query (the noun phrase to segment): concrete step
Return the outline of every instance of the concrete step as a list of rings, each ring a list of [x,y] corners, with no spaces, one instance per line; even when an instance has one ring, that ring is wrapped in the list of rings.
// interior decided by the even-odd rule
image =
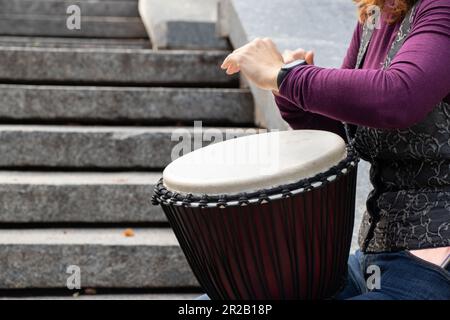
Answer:
[[[162,123],[174,123],[178,122],[191,123],[196,120],[201,120],[209,124],[213,123],[248,124],[253,123],[253,100],[249,91],[238,89],[168,88],[109,87],[51,86],[15,85],[0,85],[0,121],[26,121],[36,123],[62,123],[66,122],[87,123],[149,123],[153,124]]]
[[[147,0],[139,2],[139,9],[143,23],[144,23],[155,47],[159,49],[230,49],[230,45],[226,38],[218,37],[216,28],[218,8],[218,0],[197,0],[193,1],[179,0]]]
[[[170,21],[169,21],[165,22],[162,22],[154,27],[151,36],[153,42],[158,49],[186,49],[191,50],[200,49],[213,50],[211,49],[227,50],[231,49],[231,45],[226,38],[221,38],[217,36],[215,23],[203,22]]]
[[[56,48],[112,48],[135,49],[151,49],[151,42],[147,39],[118,39],[110,38],[112,39],[104,38],[67,38],[45,37],[26,37],[4,36],[0,36],[0,47],[33,47]]]
[[[228,77],[220,68],[221,63],[225,58],[228,52],[220,51],[159,51],[132,49],[83,49],[61,48],[36,48],[0,47],[0,81],[7,82],[63,83],[67,82],[81,84],[122,84],[129,85],[133,84],[150,85],[172,85],[221,86],[236,86],[238,77]]]
[[[151,204],[151,198],[155,184],[161,177],[163,173],[135,172],[109,173],[69,172],[30,172],[0,171],[0,223],[17,224],[33,223],[38,224],[67,223],[109,223],[113,224],[126,223],[156,223],[167,222],[162,209]]]
[[[178,154],[180,150],[190,151],[194,138],[201,143],[204,132],[222,139],[257,133],[257,129],[241,128],[203,128],[203,132],[195,131],[193,127],[106,127],[62,126],[2,125],[0,129],[0,168],[67,168],[114,169],[136,169],[143,170],[163,168],[171,162],[171,153]],[[203,143],[204,147],[209,143]]]
[[[10,295],[0,296],[0,300],[111,300],[115,301],[130,300],[194,300],[199,297],[202,293],[184,293],[162,294],[158,294],[103,294],[87,295],[79,294],[70,295],[50,296],[52,295],[44,296],[35,296],[31,295],[19,296],[14,296]]]
[[[175,237],[170,229],[135,229],[135,237],[124,237],[122,229],[15,229],[9,230],[3,229],[0,233],[0,289],[66,288],[67,281],[70,276],[67,272],[68,266],[79,266],[81,288],[167,288],[196,287],[197,283],[188,265]]]
[[[70,16],[48,15],[4,14],[1,11],[0,18],[0,35],[7,36],[32,36],[55,37],[72,37],[105,38],[147,38],[148,36],[144,26],[140,18],[136,17],[86,17],[82,16],[80,29],[69,29],[67,26],[67,18]]]
[[[69,6],[76,5],[81,9],[81,13],[83,17],[94,16],[112,16],[135,17],[139,17],[138,6],[138,2],[134,1],[120,0],[122,1],[101,0],[103,1],[95,0],[86,1],[80,0],[47,0],[43,1],[35,0],[0,0],[0,13],[5,14],[42,15],[55,15],[66,16],[66,11]]]

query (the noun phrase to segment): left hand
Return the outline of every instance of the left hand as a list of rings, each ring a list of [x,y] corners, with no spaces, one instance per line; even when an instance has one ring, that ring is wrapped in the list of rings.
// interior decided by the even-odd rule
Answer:
[[[276,91],[278,91],[277,80],[278,74],[284,63],[283,57],[272,40],[267,38],[261,39],[259,38],[236,50],[225,59],[221,67],[229,75],[241,72],[252,82],[261,89]]]

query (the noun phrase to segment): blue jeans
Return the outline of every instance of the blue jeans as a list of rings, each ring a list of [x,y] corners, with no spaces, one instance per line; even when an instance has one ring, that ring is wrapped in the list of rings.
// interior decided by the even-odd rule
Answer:
[[[355,254],[350,256],[348,264],[348,273],[347,282],[344,288],[335,298],[339,300],[450,300],[450,272],[449,268],[445,269],[418,258],[406,251],[392,253],[364,254],[358,251]],[[205,295],[198,298],[198,300],[208,300],[208,297]]]

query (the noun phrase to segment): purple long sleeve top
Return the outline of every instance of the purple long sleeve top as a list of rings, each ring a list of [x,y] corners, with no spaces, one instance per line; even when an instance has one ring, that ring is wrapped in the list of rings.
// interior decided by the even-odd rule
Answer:
[[[423,120],[441,100],[450,102],[450,0],[422,0],[418,7],[410,35],[388,68],[384,70],[382,67],[392,43],[396,37],[401,22],[389,25],[386,21],[386,16],[382,16],[381,29],[375,30],[361,70],[355,68],[363,27],[358,23],[341,69],[330,69],[313,66],[301,66],[290,72],[280,87],[280,96],[275,97],[283,119],[295,129],[320,129],[332,131],[342,135],[341,121],[353,124],[384,129],[407,128]]]

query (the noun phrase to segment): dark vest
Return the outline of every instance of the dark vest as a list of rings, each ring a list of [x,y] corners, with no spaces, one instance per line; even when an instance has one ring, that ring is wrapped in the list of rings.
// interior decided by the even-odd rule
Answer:
[[[361,158],[371,163],[370,179],[374,188],[368,197],[367,206],[360,229],[359,243],[363,252],[384,252],[450,246],[450,105],[442,100],[423,121],[407,129],[389,130],[358,126],[346,125],[351,142]],[[384,64],[384,68],[388,68],[391,62],[409,35],[415,14],[416,5],[406,16]],[[373,31],[365,26],[363,32],[356,68],[361,68]],[[404,106],[406,113],[409,106]]]

